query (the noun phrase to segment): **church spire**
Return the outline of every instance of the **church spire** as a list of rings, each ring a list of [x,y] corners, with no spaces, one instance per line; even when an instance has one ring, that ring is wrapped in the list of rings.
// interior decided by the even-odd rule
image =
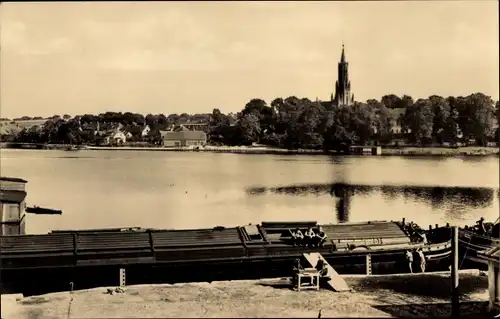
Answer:
[[[340,62],[338,64],[338,80],[336,81],[335,88],[334,103],[337,105],[351,105],[353,101],[352,102],[352,97],[350,89],[350,85],[348,67],[348,62],[346,61],[344,44],[342,41],[342,50]]]
[[[343,63],[346,62],[345,55],[344,44],[342,41],[342,46],[341,61],[339,62]]]

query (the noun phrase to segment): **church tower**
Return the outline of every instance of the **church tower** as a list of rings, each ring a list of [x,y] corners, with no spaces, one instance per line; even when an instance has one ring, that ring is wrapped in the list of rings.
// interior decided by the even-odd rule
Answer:
[[[338,64],[338,79],[335,86],[335,95],[332,94],[332,99],[335,105],[339,106],[344,105],[348,106],[354,104],[354,95],[351,95],[350,84],[348,73],[348,63],[346,60],[344,46],[342,43],[342,50],[340,62]]]

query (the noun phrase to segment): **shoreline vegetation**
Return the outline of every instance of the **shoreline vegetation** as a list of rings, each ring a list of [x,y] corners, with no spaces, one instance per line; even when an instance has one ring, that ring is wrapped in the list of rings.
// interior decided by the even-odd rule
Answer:
[[[30,144],[20,145],[13,145],[9,143],[0,143],[0,149],[32,149],[55,150],[66,150],[68,149],[82,151],[86,150],[99,151],[152,151],[175,152],[200,152],[223,153],[248,154],[291,154],[316,155],[346,155],[346,154],[330,151],[303,149],[290,149],[276,148],[261,146],[213,146],[209,145],[202,147],[173,147],[151,146],[94,146],[82,145],[72,148],[72,145],[56,144],[49,144],[45,145],[41,148],[30,147]],[[477,146],[455,147],[416,147],[412,146],[404,147],[387,147],[381,146],[381,156],[483,156],[500,155],[500,151],[499,147],[483,147]]]
[[[359,276],[343,276],[352,292],[334,292],[324,288],[319,291],[307,291],[297,292],[292,290],[289,278],[227,281],[207,283],[198,283],[142,285],[135,285],[117,289],[113,287],[103,287],[86,290],[77,290],[72,293],[64,292],[28,297],[17,295],[2,295],[2,316],[6,318],[59,317],[88,318],[132,317],[285,317],[304,317],[317,318],[320,311],[322,317],[410,317],[419,318],[430,317],[449,318],[451,313],[451,281],[449,272],[439,273]],[[477,270],[460,270],[460,317],[486,317],[488,301],[488,276]]]
[[[217,149],[235,152],[256,153],[264,151],[253,148],[247,151],[246,146],[261,145],[267,148],[266,153],[321,153],[314,150],[332,150],[338,153],[346,152],[350,146],[362,146],[381,145],[387,154],[410,155],[435,155],[491,153],[488,148],[476,152],[466,148],[461,150],[464,146],[498,147],[500,140],[500,103],[482,93],[474,93],[467,96],[445,97],[434,95],[414,101],[412,97],[406,95],[399,97],[393,94],[383,96],[380,100],[372,99],[362,102],[353,102],[346,105],[338,105],[333,101],[313,101],[295,96],[276,98],[269,103],[259,98],[251,99],[240,112],[224,114],[218,109],[213,109],[211,113],[191,114],[147,114],[112,112],[71,116],[67,114],[46,118],[25,116],[15,119],[0,119],[0,141],[14,143],[30,143],[44,145],[64,144],[73,146],[88,145],[105,147],[120,146],[143,146],[148,147],[182,145],[220,145]]]

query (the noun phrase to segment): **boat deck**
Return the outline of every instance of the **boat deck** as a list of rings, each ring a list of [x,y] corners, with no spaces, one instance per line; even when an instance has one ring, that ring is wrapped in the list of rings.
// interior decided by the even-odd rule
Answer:
[[[378,222],[332,225],[321,225],[328,238],[323,247],[295,247],[291,235],[291,230],[299,228],[304,231],[309,227],[317,227],[316,222],[289,223],[276,223],[268,222],[261,225],[249,225],[231,228],[217,227],[210,229],[160,230],[148,229],[98,230],[76,231],[59,231],[42,235],[0,236],[3,267],[11,268],[22,267],[71,267],[75,265],[100,264],[170,263],[187,262],[243,260],[249,258],[273,258],[279,256],[299,255],[305,251],[315,251],[325,253],[348,254],[358,247],[369,249],[374,253],[399,249],[412,243],[396,222]]]

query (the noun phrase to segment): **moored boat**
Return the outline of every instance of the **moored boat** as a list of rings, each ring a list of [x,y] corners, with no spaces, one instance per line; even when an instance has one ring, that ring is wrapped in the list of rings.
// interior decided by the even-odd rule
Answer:
[[[26,213],[36,214],[51,215],[61,215],[62,213],[62,211],[61,210],[45,208],[37,206],[33,206],[35,207],[27,207],[26,209]]]
[[[373,274],[409,272],[406,252],[421,248],[427,261],[427,271],[449,269],[451,253],[450,227],[439,227],[422,230],[414,224],[403,221],[369,221],[365,222],[318,225],[316,221],[294,222],[263,222],[259,225],[249,225],[234,227],[219,226],[203,229],[146,229],[134,227],[105,229],[75,230],[57,230],[47,234],[24,235],[25,179],[0,178],[0,204],[17,208],[18,215],[1,215],[2,227],[6,229],[0,237],[2,292],[40,293],[54,291],[68,290],[70,281],[75,289],[117,285],[119,269],[126,270],[128,284],[138,284],[168,282],[208,281],[227,279],[245,279],[288,276],[295,260],[307,253],[320,253],[339,274]],[[298,228],[303,233],[312,229],[319,230],[320,226],[327,238],[322,245],[298,241],[292,236]]]
[[[482,251],[490,249],[496,246],[500,245],[500,218],[492,223],[484,221],[484,218],[482,218],[476,222],[476,225],[463,227],[459,229],[459,253],[461,257],[461,263],[463,268],[474,268],[487,269],[487,263],[484,258],[480,258],[477,254]]]
[[[248,225],[240,227],[217,227],[209,229],[170,230],[142,229],[75,231],[58,231],[42,235],[2,236],[0,246],[2,253],[2,275],[4,286],[14,290],[26,290],[30,278],[39,284],[42,277],[53,285],[57,282],[66,288],[68,282],[78,282],[77,288],[87,285],[101,286],[111,279],[116,280],[119,267],[127,270],[127,280],[135,283],[205,281],[220,279],[248,279],[259,277],[287,276],[294,260],[305,253],[318,252],[341,274],[395,273],[408,271],[408,263],[405,257],[405,251],[421,248],[427,260],[427,271],[447,269],[450,264],[451,244],[449,240],[438,242],[430,240],[426,243],[413,240],[406,232],[404,223],[389,221],[320,225],[328,237],[323,247],[295,245],[291,234],[294,229],[315,228],[319,226],[316,222],[264,222],[260,225]],[[427,231],[428,238],[432,238],[432,231],[440,231],[435,229]]]

